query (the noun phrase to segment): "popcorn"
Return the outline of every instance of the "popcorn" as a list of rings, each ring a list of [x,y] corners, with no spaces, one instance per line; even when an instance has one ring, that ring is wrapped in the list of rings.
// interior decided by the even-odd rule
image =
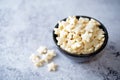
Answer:
[[[105,37],[104,36],[104,35],[99,35],[98,34],[97,39],[100,40]]]
[[[38,67],[43,66],[44,62],[44,60],[40,59],[39,61],[34,63],[35,66]]]
[[[56,71],[57,67],[57,65],[53,62],[52,62],[48,64],[48,71]]]
[[[67,21],[59,22],[59,25],[57,29],[59,30],[59,33],[57,34],[57,38],[56,38],[58,42],[57,43],[61,48],[73,54],[88,54],[95,51],[101,47],[105,39],[104,32],[103,30],[99,28],[100,24],[99,22],[93,19],[90,19],[81,17],[78,19],[74,16],[70,16],[72,17],[69,17],[65,20]]]
[[[85,28],[85,30],[89,32],[93,32],[94,29],[96,24],[91,22],[90,20]]]
[[[30,60],[34,63],[39,61],[40,59],[41,58],[37,55],[33,54],[30,56]]]
[[[91,22],[95,23],[98,27],[100,24],[99,22],[93,19],[91,19]]]
[[[89,42],[91,37],[92,37],[92,33],[85,32],[82,36],[81,36],[83,41],[85,42]]]
[[[41,54],[45,54],[47,52],[47,48],[43,46],[40,46],[37,50],[38,53]]]
[[[81,47],[81,43],[80,42],[76,42],[72,45],[71,49],[72,47],[73,50]]]
[[[77,17],[71,16],[70,15],[66,21],[70,24],[74,25],[78,20],[75,18]]]
[[[57,45],[62,45],[65,40],[66,42],[65,38],[58,37],[56,38],[59,42],[58,41]]]
[[[89,53],[93,52],[94,48],[95,47],[90,47],[92,48],[88,49],[88,53]]]
[[[60,34],[60,30],[56,28],[54,28],[55,34],[58,34],[56,35]]]
[[[64,21],[59,21],[58,23],[59,25],[59,29],[62,30],[63,28],[63,26],[67,26],[68,24]]]
[[[54,57],[55,55],[56,57],[56,54],[54,50],[48,50],[47,53],[48,54]]]
[[[80,17],[79,20],[80,23],[85,24],[83,23],[88,23],[89,21],[89,19],[87,18]]]
[[[39,54],[40,55],[32,54],[31,53],[30,59],[32,62],[34,66],[39,67],[43,66],[45,64],[43,63],[47,63],[51,61],[52,61],[52,60],[56,55],[55,51],[53,50],[48,50],[46,47],[42,46],[40,47],[39,47],[37,51]],[[48,67],[49,71],[55,71],[57,67],[57,65],[53,62],[52,62],[48,64]]]
[[[96,50],[101,47],[102,43],[100,43],[95,46],[95,50]]]
[[[74,26],[70,24],[65,27],[65,31],[70,32],[71,32],[71,31],[74,27]]]
[[[67,36],[67,39],[71,40],[73,37],[73,33],[69,33]]]
[[[60,31],[60,37],[63,38],[67,37],[68,33],[69,32],[64,31]]]
[[[74,45],[75,41],[76,40],[68,40],[68,41],[67,45],[70,46],[72,46],[73,43]]]
[[[54,50],[48,50],[46,54],[45,54],[43,58],[46,63],[47,61],[47,63],[51,61],[53,58],[54,57],[56,56],[56,52],[55,54]]]
[[[39,67],[43,65],[44,61],[45,60],[40,59],[40,57],[38,55],[32,54],[30,57],[31,60],[36,67]]]
[[[84,31],[83,30],[82,28],[84,27],[80,24],[77,24],[75,28],[74,27],[74,32],[77,34],[79,34]]]

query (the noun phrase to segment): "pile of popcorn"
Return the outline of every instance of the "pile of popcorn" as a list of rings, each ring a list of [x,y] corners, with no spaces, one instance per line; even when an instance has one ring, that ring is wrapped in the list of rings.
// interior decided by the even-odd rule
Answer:
[[[99,28],[100,24],[100,23],[93,19],[90,19],[81,17],[78,19],[74,16],[70,16],[72,17],[69,17],[65,20],[67,21],[60,21],[59,20],[58,25],[59,23],[58,28],[54,28],[54,34],[58,35],[57,36],[56,38],[57,42],[57,46],[58,45],[63,49],[73,54],[89,54],[99,49],[102,45],[105,39],[104,35],[104,31],[103,30]]]
[[[55,51],[53,50],[48,50],[46,47],[42,46],[38,48],[37,51],[38,54],[32,54],[30,57],[30,59],[36,67],[40,67],[44,65],[44,63],[47,63],[48,69],[50,71],[56,71],[57,67],[57,65],[53,62],[51,62],[56,55]]]

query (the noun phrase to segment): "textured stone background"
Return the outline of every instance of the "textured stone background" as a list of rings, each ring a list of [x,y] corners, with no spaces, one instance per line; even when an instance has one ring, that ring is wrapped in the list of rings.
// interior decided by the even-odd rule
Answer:
[[[120,0],[0,0],[0,80],[120,80],[120,16]],[[57,49],[52,39],[52,31],[57,21],[66,17],[70,15],[85,15],[93,17],[99,20],[105,25],[108,30],[109,34],[109,40],[108,44],[104,50],[92,61],[87,63],[81,64],[72,62],[61,54]],[[40,45],[44,45],[48,47],[50,49],[55,49],[58,55],[54,60],[59,66],[58,70],[55,72],[48,72],[47,70],[47,66],[42,67],[38,69],[34,67],[29,59],[29,56],[36,51],[36,50]]]

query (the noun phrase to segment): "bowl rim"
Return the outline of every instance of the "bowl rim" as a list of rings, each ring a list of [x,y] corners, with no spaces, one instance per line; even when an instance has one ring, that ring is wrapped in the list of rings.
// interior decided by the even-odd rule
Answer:
[[[54,42],[58,48],[62,51],[63,51],[62,54],[64,51],[64,55],[65,54],[72,57],[88,57],[93,56],[99,53],[104,49],[107,44],[108,40],[108,32],[105,26],[98,20],[92,17],[81,15],[76,15],[78,16],[74,16],[78,19],[81,17],[91,19],[93,19],[99,22],[100,24],[99,28],[101,28],[105,33],[104,32],[105,38],[105,39],[101,47],[97,50],[91,53],[87,54],[74,54],[67,51],[63,49],[58,45],[57,44],[57,40],[56,39],[57,35],[55,33],[54,35],[54,30],[53,30],[53,34],[52,32]],[[67,17],[61,20],[59,21],[67,21],[65,20],[69,17]],[[54,28],[57,28],[59,24],[57,23]]]

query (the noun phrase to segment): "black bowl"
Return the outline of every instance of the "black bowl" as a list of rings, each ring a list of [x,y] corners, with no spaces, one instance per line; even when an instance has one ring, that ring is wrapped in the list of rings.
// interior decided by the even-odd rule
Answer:
[[[61,52],[63,54],[67,57],[76,62],[84,62],[88,61],[92,58],[97,54],[101,52],[105,47],[108,41],[108,33],[104,25],[99,21],[91,17],[85,16],[76,16],[77,20],[78,19],[81,17],[91,19],[93,19],[97,21],[101,24],[99,27],[99,28],[103,29],[104,33],[105,32],[104,36],[105,34],[105,38],[104,42],[101,47],[97,50],[89,54],[82,54],[78,55],[76,54],[72,54],[69,52],[63,49],[58,45],[57,46],[57,42],[56,38],[57,36],[58,35],[54,34],[54,29],[53,32],[53,39],[57,47]],[[66,21],[67,18],[63,19],[60,21]],[[57,28],[59,24],[57,23],[55,27],[56,28]]]

